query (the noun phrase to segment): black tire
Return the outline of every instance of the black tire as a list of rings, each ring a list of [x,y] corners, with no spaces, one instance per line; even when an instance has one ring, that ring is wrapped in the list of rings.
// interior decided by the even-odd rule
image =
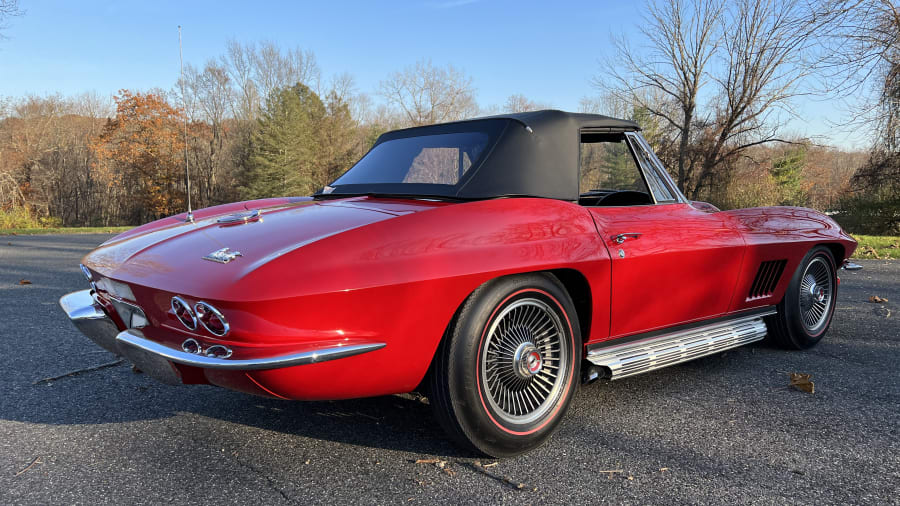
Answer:
[[[545,442],[553,433],[566,412],[579,383],[582,342],[576,312],[570,297],[556,277],[541,273],[506,277],[486,283],[468,297],[452,322],[438,349],[429,377],[430,402],[440,424],[456,443],[464,449],[493,457],[510,457],[532,450]],[[509,387],[508,396],[497,396],[501,385]]]
[[[784,296],[777,306],[777,314],[767,318],[766,322],[772,341],[783,348],[798,350],[811,348],[819,342],[829,328],[834,311],[838,287],[835,262],[832,253],[827,247],[817,246],[810,250],[803,259],[792,277]],[[819,300],[819,295],[824,295],[827,300]]]

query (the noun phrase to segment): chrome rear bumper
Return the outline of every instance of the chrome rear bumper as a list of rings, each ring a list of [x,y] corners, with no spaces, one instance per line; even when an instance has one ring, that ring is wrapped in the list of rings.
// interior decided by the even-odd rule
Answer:
[[[116,342],[116,337],[119,331],[115,324],[95,300],[90,290],[82,290],[65,295],[58,300],[60,305],[74,325],[86,336],[103,348],[115,354],[120,354]]]
[[[123,355],[148,374],[166,383],[180,383],[180,378],[172,367],[172,363],[206,369],[244,371],[275,369],[324,362],[382,349],[386,344],[377,342],[342,345],[304,350],[288,354],[248,359],[236,359],[212,357],[171,348],[146,338],[140,329],[129,329],[120,332],[114,323],[95,300],[89,289],[64,295],[58,302],[75,326],[86,336],[103,348],[117,355]]]
[[[228,370],[265,370],[317,363],[343,358],[384,348],[385,343],[370,343],[332,347],[276,356],[241,360],[237,359],[217,358],[194,353],[189,353],[162,345],[144,337],[141,331],[136,329],[129,329],[117,334],[116,340],[119,350],[128,357],[132,349],[164,358],[165,360],[189,366],[209,369]]]

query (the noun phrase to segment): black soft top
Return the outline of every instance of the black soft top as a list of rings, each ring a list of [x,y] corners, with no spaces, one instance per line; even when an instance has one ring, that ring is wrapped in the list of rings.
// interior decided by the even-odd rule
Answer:
[[[494,141],[478,164],[474,166],[454,185],[413,184],[407,183],[377,184],[336,184],[327,189],[329,196],[364,194],[374,194],[472,199],[481,199],[511,196],[530,196],[574,201],[579,198],[579,151],[580,133],[615,133],[641,130],[635,122],[595,114],[573,113],[556,110],[543,110],[530,112],[497,115],[461,121],[391,131],[380,136],[373,147],[388,141],[401,138],[488,129],[495,132]]]

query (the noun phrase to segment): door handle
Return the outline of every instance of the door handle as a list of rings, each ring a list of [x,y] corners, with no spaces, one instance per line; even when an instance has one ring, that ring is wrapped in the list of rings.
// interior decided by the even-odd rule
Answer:
[[[617,244],[622,244],[626,239],[630,237],[634,239],[638,238],[643,234],[639,233],[621,233],[610,237]]]

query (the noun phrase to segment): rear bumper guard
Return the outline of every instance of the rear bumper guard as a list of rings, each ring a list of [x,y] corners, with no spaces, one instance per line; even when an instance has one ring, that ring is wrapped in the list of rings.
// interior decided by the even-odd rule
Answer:
[[[299,351],[294,353],[248,359],[237,359],[213,357],[174,349],[146,338],[139,329],[129,329],[120,332],[112,320],[94,298],[90,290],[83,290],[65,295],[59,301],[61,307],[79,331],[103,348],[118,355],[123,355],[147,372],[172,363],[205,369],[243,371],[273,369],[318,363],[352,356],[377,350],[385,347],[385,343],[376,342],[368,343],[358,343]]]
[[[849,260],[844,260],[840,268],[844,270],[851,271],[863,270],[863,266]]]
[[[61,307],[78,330],[101,347],[115,354],[120,354],[116,342],[116,337],[119,331],[116,325],[94,298],[90,290],[82,290],[65,295],[58,300]]]

